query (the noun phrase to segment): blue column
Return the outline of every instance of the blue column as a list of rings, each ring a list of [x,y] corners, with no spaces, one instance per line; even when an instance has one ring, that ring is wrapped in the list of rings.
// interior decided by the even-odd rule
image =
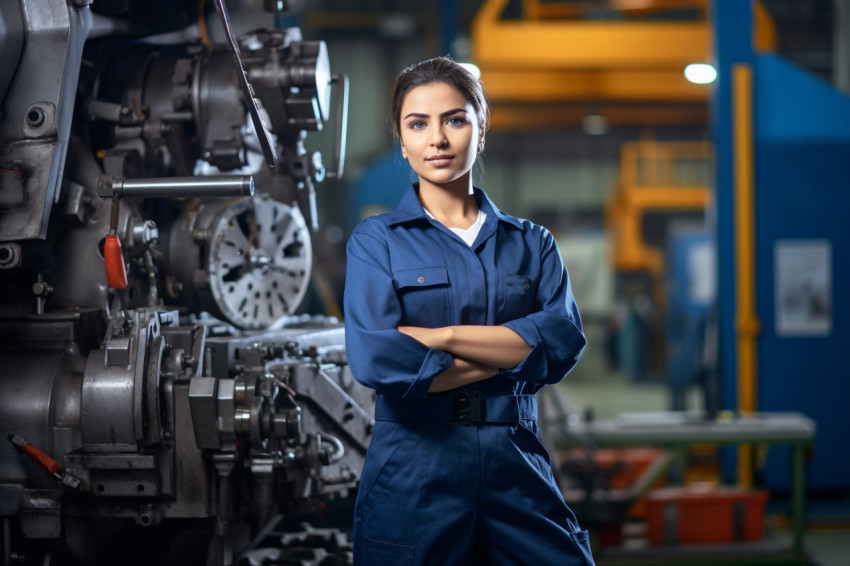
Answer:
[[[720,370],[722,377],[722,409],[733,409],[737,407],[736,381],[737,371],[736,367],[735,296],[735,285],[734,158],[732,87],[732,67],[738,63],[753,63],[752,33],[753,19],[751,2],[739,0],[713,0],[710,15],[713,33],[714,61],[718,73],[711,104],[711,114],[716,163],[715,200],[716,211],[715,240],[717,245]]]
[[[450,55],[455,56],[453,46],[457,29],[456,5],[455,0],[440,0],[440,13],[439,11],[441,51],[439,55]]]

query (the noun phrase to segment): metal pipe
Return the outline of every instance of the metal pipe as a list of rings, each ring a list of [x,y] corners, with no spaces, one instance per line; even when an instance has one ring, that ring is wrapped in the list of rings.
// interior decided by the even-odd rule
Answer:
[[[253,176],[248,175],[176,177],[166,178],[134,179],[114,179],[115,195],[122,198],[220,197],[253,196],[254,188]]]
[[[732,67],[733,119],[734,137],[734,168],[736,280],[737,382],[738,410],[744,414],[753,414],[757,409],[757,367],[758,355],[757,338],[760,331],[760,322],[757,316],[755,298],[756,289],[755,272],[755,196],[753,158],[753,130],[752,69],[748,64],[740,63]],[[739,447],[738,468],[739,484],[748,487],[753,484],[753,460],[752,447],[746,444]]]

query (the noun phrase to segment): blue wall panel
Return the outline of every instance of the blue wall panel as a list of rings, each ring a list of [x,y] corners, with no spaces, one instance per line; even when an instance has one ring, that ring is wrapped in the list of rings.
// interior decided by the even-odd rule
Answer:
[[[755,58],[754,75],[755,104],[754,108],[757,274],[757,312],[762,324],[759,346],[758,407],[767,411],[800,410],[814,419],[818,427],[814,454],[810,467],[810,486],[819,489],[850,487],[850,450],[840,448],[848,445],[847,401],[850,397],[850,363],[845,355],[850,339],[848,298],[841,291],[850,288],[850,264],[843,258],[850,258],[850,176],[846,165],[850,162],[850,98],[819,79],[773,55],[760,55]],[[831,248],[832,329],[827,336],[778,336],[776,330],[775,247],[777,240],[827,240]],[[773,450],[767,461],[769,485],[785,487],[790,483],[788,457],[782,450]]]
[[[756,228],[757,234],[757,311],[762,324],[758,345],[759,356],[758,407],[766,411],[801,411],[815,420],[818,428],[814,453],[810,468],[810,486],[814,488],[845,488],[850,486],[850,465],[848,405],[850,398],[850,323],[847,316],[850,311],[850,299],[845,291],[850,287],[850,219],[850,187],[846,164],[850,161],[850,143],[759,143],[756,150],[757,176]],[[775,241],[788,239],[829,240],[832,250],[832,327],[829,335],[808,337],[776,335]],[[769,485],[779,487],[789,486],[789,466],[787,454],[773,448],[767,463]]]

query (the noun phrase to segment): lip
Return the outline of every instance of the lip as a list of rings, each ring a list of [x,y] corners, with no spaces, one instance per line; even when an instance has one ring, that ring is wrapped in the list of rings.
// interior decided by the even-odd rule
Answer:
[[[445,154],[435,155],[426,159],[429,163],[436,166],[445,165],[449,164],[454,157],[455,156]]]

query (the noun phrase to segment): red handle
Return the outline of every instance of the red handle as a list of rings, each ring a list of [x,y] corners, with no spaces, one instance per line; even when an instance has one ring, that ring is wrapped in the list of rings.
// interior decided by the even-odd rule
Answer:
[[[120,240],[116,234],[107,234],[104,246],[104,256],[107,281],[108,285],[116,289],[125,289],[128,283],[125,265]]]
[[[58,473],[62,470],[61,466],[51,457],[37,449],[31,443],[25,443],[22,447],[23,452],[28,455],[33,462],[41,469],[52,476]]]

